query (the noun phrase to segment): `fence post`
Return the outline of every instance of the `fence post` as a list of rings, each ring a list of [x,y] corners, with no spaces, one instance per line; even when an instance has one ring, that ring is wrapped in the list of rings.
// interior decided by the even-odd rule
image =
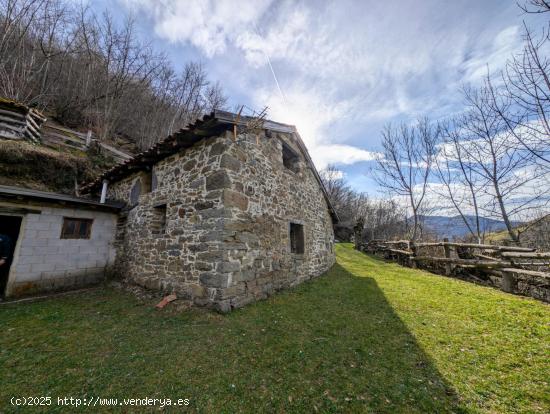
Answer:
[[[443,244],[445,256],[445,258],[450,258],[451,256],[450,246],[447,244],[449,241],[448,237],[443,239],[444,244]],[[452,264],[450,263],[445,263],[445,273],[446,275],[450,275],[452,271]]]
[[[357,221],[355,226],[354,227],[354,235],[355,249],[361,251],[362,243],[362,236],[364,225],[364,220],[361,216]]]
[[[410,250],[412,251],[412,256],[411,254],[409,261],[411,269],[412,268],[416,268],[417,266],[416,260],[413,259],[417,257],[417,247],[415,243],[415,241],[411,240],[409,243]]]
[[[517,283],[516,274],[510,270],[506,270],[502,272],[501,290],[505,291],[506,292],[513,293],[515,292],[517,287]]]
[[[92,131],[90,130],[88,130],[86,137],[86,144],[85,142],[86,147],[89,147],[91,143],[92,139]]]

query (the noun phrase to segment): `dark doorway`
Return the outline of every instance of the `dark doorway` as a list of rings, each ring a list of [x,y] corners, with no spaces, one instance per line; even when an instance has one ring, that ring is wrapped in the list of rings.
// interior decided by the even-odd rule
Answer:
[[[8,247],[8,260],[0,268],[0,296],[4,296],[6,287],[8,280],[10,267],[13,260],[13,255],[18,238],[22,219],[20,216],[0,215],[0,236],[4,236],[1,238],[5,241],[7,235],[9,242],[7,243]]]

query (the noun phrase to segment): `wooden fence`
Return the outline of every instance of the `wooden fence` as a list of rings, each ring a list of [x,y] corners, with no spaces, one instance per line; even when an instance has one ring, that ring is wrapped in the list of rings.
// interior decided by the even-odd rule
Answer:
[[[40,143],[51,147],[58,148],[60,147],[80,150],[85,152],[95,146],[99,147],[102,152],[120,162],[130,159],[132,155],[118,149],[97,139],[90,131],[83,133],[59,126],[47,121],[47,119],[38,111],[18,102],[8,99],[0,97],[0,138],[12,140],[25,140],[36,144]]]
[[[435,273],[458,277],[498,287],[507,292],[530,296],[550,303],[550,252],[538,252],[531,248],[514,246],[506,246],[466,243],[453,243],[446,240],[442,242],[425,243],[419,242],[415,243],[407,240],[389,241],[376,240],[360,244],[355,247],[359,250],[389,260],[394,261],[404,266],[426,269]]]
[[[112,146],[100,141],[89,130],[87,133],[83,133],[59,126],[46,122],[42,127],[42,143],[49,146],[76,149],[87,152],[92,146],[96,145],[100,147],[102,151],[119,162],[125,161],[133,157],[132,156]]]
[[[41,125],[46,119],[38,112],[32,109],[24,108],[26,107],[12,109],[11,107],[8,107],[4,101],[0,101],[0,138],[11,139],[15,140],[22,139],[37,143],[41,142]]]

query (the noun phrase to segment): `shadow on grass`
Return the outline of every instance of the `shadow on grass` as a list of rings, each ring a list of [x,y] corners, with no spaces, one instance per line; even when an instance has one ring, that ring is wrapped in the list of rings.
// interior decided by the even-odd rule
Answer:
[[[0,309],[0,329],[9,334],[0,336],[0,364],[5,367],[0,392],[0,408],[10,411],[6,403],[13,395],[90,396],[125,398],[190,398],[192,409],[201,412],[423,412],[465,412],[452,388],[439,373],[387,301],[373,278],[356,276],[337,264],[325,276],[225,316],[194,310],[181,315],[168,315],[137,303],[133,297],[111,290],[91,294]]]
[[[447,412],[466,413],[470,411],[462,405],[454,388],[447,382],[428,356],[421,348],[406,326],[395,312],[375,280],[371,277],[355,275],[340,264],[335,264],[326,281],[332,284],[332,277],[338,278],[338,291],[333,293],[343,299],[338,311],[342,321],[349,323],[347,329],[348,339],[337,344],[345,346],[354,343],[354,351],[361,368],[358,376],[353,376],[352,383],[364,383],[369,402],[367,406],[377,412]],[[382,265],[384,261],[377,258]],[[342,347],[341,352],[347,353]]]

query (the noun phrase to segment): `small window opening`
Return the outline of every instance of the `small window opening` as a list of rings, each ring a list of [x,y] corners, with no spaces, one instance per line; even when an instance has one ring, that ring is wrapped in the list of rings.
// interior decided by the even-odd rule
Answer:
[[[300,254],[304,254],[304,232],[302,224],[294,223],[290,223],[290,241],[291,253]]]
[[[157,190],[156,189],[158,185],[158,179],[155,173],[153,171],[151,174],[151,191]]]
[[[115,246],[120,247],[118,246],[122,246],[126,236],[126,231],[127,227],[128,217],[127,213],[122,213],[118,216],[116,225],[115,242]]]
[[[142,173],[142,178],[141,176],[143,194],[149,193],[152,191],[153,187],[153,175],[152,171],[146,171]]]
[[[283,143],[282,150],[283,165],[288,169],[294,172],[298,172],[298,163],[300,159],[299,157],[287,144]]]
[[[138,179],[135,181],[130,194],[130,201],[132,206],[136,206],[139,202],[139,198],[142,194],[146,194],[151,192],[155,189],[157,185],[157,181],[156,177],[152,171],[147,171],[141,173]]]
[[[131,204],[132,206],[136,206],[138,204],[140,195],[141,195],[141,179],[137,179],[139,180],[136,180],[131,190],[130,199]]]
[[[63,222],[62,230],[60,238],[63,239],[90,239],[93,219],[72,218],[64,217]]]
[[[167,214],[167,208],[166,204],[162,204],[154,207],[153,210],[153,215],[151,227],[152,229],[152,233],[156,235],[161,235],[165,234],[166,230]]]

